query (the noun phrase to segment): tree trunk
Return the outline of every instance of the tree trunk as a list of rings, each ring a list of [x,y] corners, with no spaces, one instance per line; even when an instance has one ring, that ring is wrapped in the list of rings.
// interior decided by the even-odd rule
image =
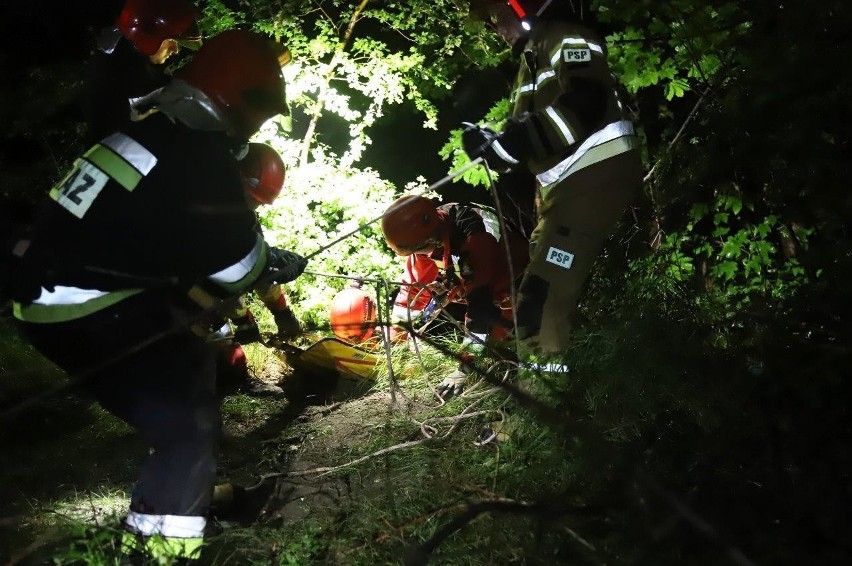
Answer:
[[[360,16],[363,12],[369,0],[361,0],[351,16],[346,29],[336,48],[325,75],[317,97],[317,102],[304,138],[302,148],[300,159],[300,165],[305,166],[308,162],[311,144],[316,130],[318,121],[323,111],[326,98],[329,87],[339,61],[350,41],[354,33],[354,28]]]

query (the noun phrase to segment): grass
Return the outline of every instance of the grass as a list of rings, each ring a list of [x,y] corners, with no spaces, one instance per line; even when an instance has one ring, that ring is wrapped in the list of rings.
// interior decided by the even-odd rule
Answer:
[[[214,523],[203,562],[210,564],[398,564],[408,548],[429,538],[461,512],[470,500],[505,498],[522,500],[562,486],[572,474],[563,441],[509,402],[505,394],[459,397],[440,405],[431,389],[458,364],[430,344],[421,344],[419,356],[405,344],[396,344],[393,351],[394,371],[398,379],[397,406],[391,404],[389,371],[382,361],[371,388],[332,409],[286,400],[233,395],[223,399],[225,432],[219,476],[250,485],[263,474],[346,464],[379,450],[423,438],[420,423],[428,422],[437,436],[448,433],[457,415],[476,402],[472,410],[491,413],[460,421],[449,438],[373,457],[330,473],[281,478],[269,514],[254,524]],[[128,428],[96,407],[73,399],[62,399],[36,413],[41,417],[53,410],[62,427],[36,425],[29,442],[7,443],[12,464],[4,468],[6,490],[16,489],[27,497],[13,512],[23,516],[15,535],[0,540],[19,550],[53,530],[58,534],[43,548],[57,556],[110,564],[110,523],[122,512],[144,448]],[[542,540],[553,537],[552,552],[568,538],[523,517],[485,514],[471,522],[436,549],[435,564],[506,564],[538,551]],[[508,411],[514,421],[510,436],[499,445],[475,446],[484,426],[499,414]],[[255,344],[246,348],[251,368],[266,375],[282,371],[280,363],[267,348]],[[17,496],[7,491],[4,497],[6,514]],[[441,344],[450,348],[457,344],[452,336]],[[292,502],[285,501],[291,491],[299,496]]]

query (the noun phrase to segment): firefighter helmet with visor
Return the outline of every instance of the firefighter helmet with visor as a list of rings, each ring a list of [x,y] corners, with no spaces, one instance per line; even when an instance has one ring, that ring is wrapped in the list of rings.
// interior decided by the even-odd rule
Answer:
[[[416,253],[430,252],[442,245],[442,231],[443,223],[433,202],[426,197],[411,195],[406,195],[396,200],[386,209],[381,221],[381,225],[384,236],[389,246],[397,255],[406,256]]]
[[[231,29],[208,40],[188,63],[176,73],[176,77],[203,92],[224,116],[233,134],[246,140],[257,131],[264,122],[278,114],[289,114],[285,92],[285,83],[281,68],[283,60],[289,53],[286,48],[268,38],[251,31]]]

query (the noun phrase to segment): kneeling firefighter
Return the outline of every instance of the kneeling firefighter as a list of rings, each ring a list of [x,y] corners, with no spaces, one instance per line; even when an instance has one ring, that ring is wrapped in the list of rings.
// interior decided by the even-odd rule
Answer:
[[[458,302],[467,304],[464,325],[470,335],[463,343],[461,362],[458,369],[441,382],[438,390],[448,396],[459,393],[464,386],[475,347],[490,338],[496,340],[504,338],[512,326],[511,274],[521,275],[528,261],[528,242],[519,231],[509,228],[508,234],[501,234],[499,220],[494,211],[481,205],[472,206],[450,203],[437,206],[427,197],[402,196],[389,206],[382,218],[381,225],[387,243],[398,255],[407,257],[402,282],[416,285],[403,285],[395,300],[393,315],[398,322],[416,321],[438,303]],[[507,258],[503,241],[506,237],[511,255],[511,265]],[[424,285],[432,288],[424,290]]]
[[[249,309],[246,298],[241,296],[235,309],[227,315],[231,323],[225,322],[216,329],[214,338],[220,346],[219,365],[219,379],[227,390],[231,385],[253,395],[283,395],[282,389],[253,378],[249,373],[246,356],[241,345],[261,340],[260,331],[253,312]],[[248,144],[245,155],[240,159],[240,167],[246,199],[250,209],[255,210],[260,206],[273,204],[283,188],[285,177],[285,166],[279,154],[267,144],[253,142]],[[255,292],[273,316],[279,336],[283,338],[293,338],[302,333],[301,326],[289,305],[282,284],[273,283],[256,286]],[[260,234],[262,229],[258,220],[256,228]]]
[[[220,303],[215,300],[200,306],[189,297],[232,296],[245,292],[258,280],[291,281],[303,272],[306,262],[299,255],[269,247],[256,229],[255,216],[245,203],[239,164],[233,153],[270,118],[287,110],[278,46],[255,32],[229,30],[210,39],[168,85],[142,98],[146,118],[112,133],[81,156],[66,177],[51,191],[25,249],[16,254],[31,276],[15,285],[13,310],[20,332],[42,353],[79,381],[79,386],[112,413],[132,426],[152,448],[134,487],[125,523],[125,550],[164,563],[196,559],[200,553],[216,472],[216,449],[220,428],[219,402],[215,392],[215,349],[188,327]]]

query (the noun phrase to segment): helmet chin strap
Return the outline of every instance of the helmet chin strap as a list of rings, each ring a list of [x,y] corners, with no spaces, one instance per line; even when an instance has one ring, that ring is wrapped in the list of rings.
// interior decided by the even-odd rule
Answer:
[[[206,131],[226,131],[230,128],[224,115],[205,93],[180,79],[173,79],[169,84],[142,97],[130,100],[131,110],[131,119],[140,121],[153,112],[158,111],[166,115],[173,121],[179,121],[191,129]]]

